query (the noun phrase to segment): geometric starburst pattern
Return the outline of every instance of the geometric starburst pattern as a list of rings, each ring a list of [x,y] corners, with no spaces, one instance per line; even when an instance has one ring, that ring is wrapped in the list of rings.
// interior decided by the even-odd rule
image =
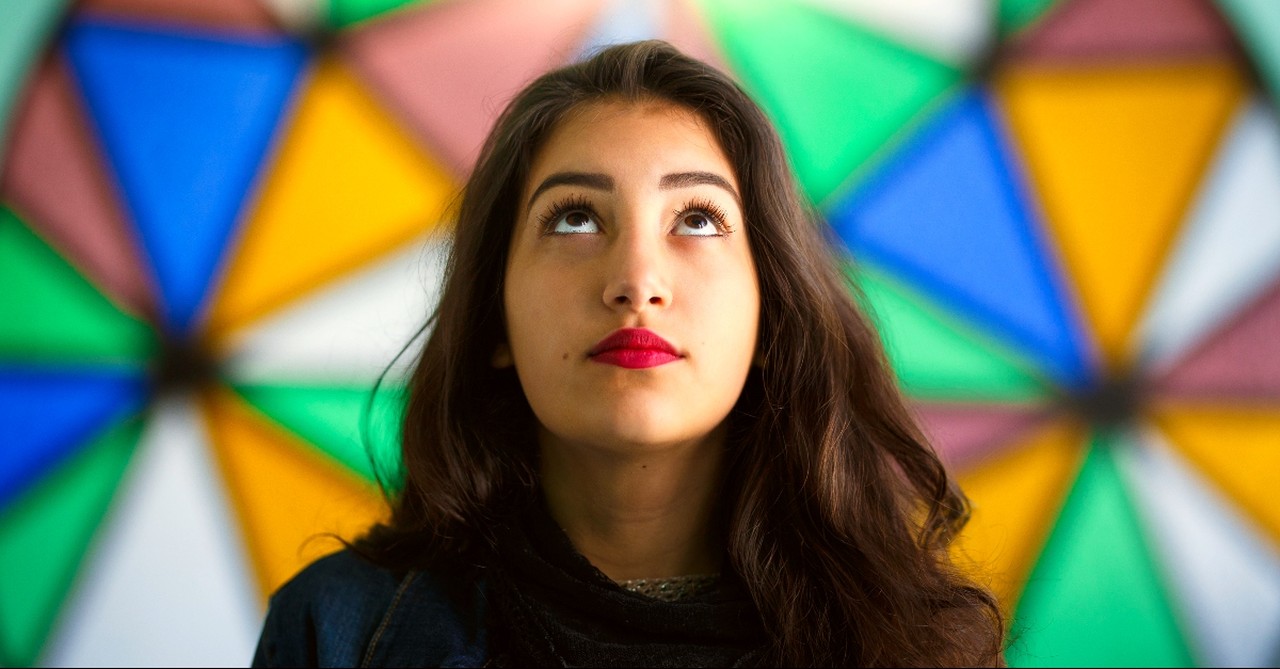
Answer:
[[[1280,646],[1280,300],[1280,129],[1273,96],[1280,82],[1280,9],[1268,0],[958,0],[954,2],[842,0],[219,0],[45,0],[19,3],[0,29],[0,567],[0,664],[240,664],[251,654],[267,595],[295,571],[384,514],[378,483],[394,486],[404,356],[433,305],[449,241],[449,207],[501,105],[532,76],[612,43],[659,36],[731,73],[775,120],[803,190],[825,218],[921,421],[975,505],[954,556],[997,593],[1012,625],[1011,665],[1275,665]]]

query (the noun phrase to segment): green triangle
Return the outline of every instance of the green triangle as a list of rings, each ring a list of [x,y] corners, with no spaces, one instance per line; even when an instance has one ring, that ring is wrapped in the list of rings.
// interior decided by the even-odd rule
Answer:
[[[1011,629],[1012,642],[1005,656],[1011,666],[1192,666],[1194,662],[1174,615],[1161,576],[1144,540],[1143,531],[1110,450],[1122,446],[1116,437],[1097,437],[1020,600]]]
[[[1257,68],[1271,91],[1274,100],[1280,101],[1280,4],[1272,0],[1218,0],[1218,5],[1231,22],[1241,36]]]
[[[999,0],[997,21],[1000,34],[1006,35],[1020,31],[1036,21],[1051,7],[1055,4],[1056,0]]]
[[[105,513],[140,435],[142,420],[137,418],[116,425],[27,492],[0,514],[0,577],[4,585],[0,590],[0,657],[7,666],[31,666],[35,663],[73,581],[92,538]]]
[[[404,389],[383,387],[379,390],[370,410],[371,389],[367,387],[307,387],[299,386],[246,384],[235,386],[235,390],[250,404],[279,424],[316,447],[322,452],[366,479],[377,483],[378,475],[392,491],[399,488],[399,434],[404,394]],[[376,466],[370,463],[371,453]]]
[[[152,332],[143,322],[121,311],[21,222],[11,210],[0,206],[0,357],[26,361],[115,363],[145,361],[156,347]]]
[[[5,18],[0,23],[0,162],[6,154],[4,146],[8,128],[20,94],[37,60],[37,56],[44,48],[48,38],[56,26],[70,0],[0,0],[0,15]]]
[[[798,2],[730,0],[702,0],[707,16],[730,62],[750,93],[773,116],[803,186],[814,203],[825,200],[925,106],[961,79],[961,71],[926,57],[867,30]]]
[[[952,319],[903,286],[865,267],[848,271],[863,293],[865,310],[878,325],[891,363],[905,391],[913,397],[932,400],[1021,401],[1044,398],[1048,388],[1030,366],[1000,346]]]
[[[344,28],[410,5],[422,4],[424,0],[330,0],[329,7],[329,16],[330,24],[337,28]]]

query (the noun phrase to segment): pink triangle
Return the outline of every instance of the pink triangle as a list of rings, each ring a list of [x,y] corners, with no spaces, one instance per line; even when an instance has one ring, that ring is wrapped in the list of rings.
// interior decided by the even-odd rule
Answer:
[[[1262,399],[1280,400],[1280,283],[1276,283],[1264,295],[1194,350],[1159,383],[1158,388],[1161,393],[1181,397]]]
[[[727,65],[722,54],[712,38],[707,20],[692,0],[669,0],[667,25],[664,27],[666,39],[689,56],[707,63],[732,76],[732,72]]]
[[[388,104],[419,136],[461,174],[468,173],[492,124],[510,98],[535,77],[573,57],[600,6],[591,0],[475,0],[466,2],[439,2],[403,12],[344,34],[342,48]]]
[[[109,297],[126,310],[142,316],[152,312],[153,293],[145,273],[141,253],[124,219],[123,209],[110,184],[105,161],[91,133],[88,118],[75,91],[66,62],[53,55],[42,62],[15,114],[9,150],[0,179],[0,194],[22,219],[74,264]]]
[[[1031,405],[983,405],[930,403],[918,402],[912,406],[921,426],[945,464],[954,471],[967,469],[1002,451],[1018,438],[1046,419],[1050,415],[1046,407]]]
[[[1206,0],[1074,0],[1061,5],[1033,30],[1014,42],[1009,57],[1020,60],[1052,61],[1109,60],[1137,58],[1202,56],[1208,54],[1240,54],[1232,30],[1215,8]]]
[[[273,15],[259,0],[81,0],[79,7],[81,11],[97,16],[120,17],[152,23],[162,23],[219,29],[257,32],[281,30]]]

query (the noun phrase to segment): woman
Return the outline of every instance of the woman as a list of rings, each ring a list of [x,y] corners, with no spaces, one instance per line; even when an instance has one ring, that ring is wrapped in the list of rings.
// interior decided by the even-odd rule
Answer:
[[[992,597],[956,574],[946,548],[966,519],[967,506],[904,407],[872,326],[862,314],[813,217],[800,202],[777,135],[759,109],[724,75],[658,41],[610,47],[589,60],[544,75],[518,94],[496,123],[463,194],[443,296],[411,384],[403,435],[403,488],[394,499],[391,518],[351,548],[310,566],[274,596],[255,664],[666,666],[999,664],[1003,625]]]

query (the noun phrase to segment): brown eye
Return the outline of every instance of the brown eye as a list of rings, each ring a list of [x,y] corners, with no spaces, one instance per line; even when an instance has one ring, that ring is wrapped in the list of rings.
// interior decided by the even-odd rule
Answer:
[[[675,225],[670,234],[684,236],[724,236],[732,232],[727,220],[725,211],[710,200],[697,198],[686,202],[684,206],[674,211]]]
[[[694,210],[681,213],[678,217],[677,224],[671,234],[689,236],[719,236],[721,232],[715,219],[706,213],[701,211]]]
[[[700,230],[712,224],[707,218],[707,217],[699,213],[694,213],[686,216],[684,220],[686,226],[692,229]]]
[[[555,220],[549,232],[553,234],[590,234],[599,232],[599,226],[590,213],[580,210],[573,210],[565,213]]]

